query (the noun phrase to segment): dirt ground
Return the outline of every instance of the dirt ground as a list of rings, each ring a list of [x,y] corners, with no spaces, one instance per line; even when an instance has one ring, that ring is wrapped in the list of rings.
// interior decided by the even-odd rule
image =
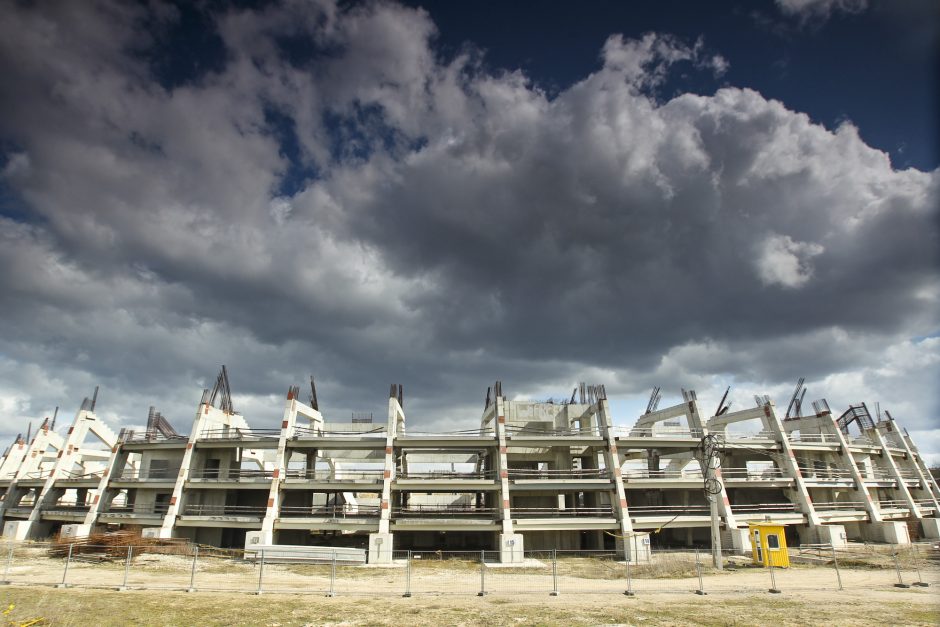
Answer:
[[[901,575],[906,584],[922,579],[929,587],[898,588],[892,558],[878,553],[859,554],[839,571],[844,590],[831,563],[798,564],[771,572],[738,555],[722,573],[705,566],[701,582],[706,595],[693,594],[699,586],[694,552],[659,553],[650,563],[630,566],[630,584],[624,562],[574,557],[558,560],[554,574],[550,560],[532,560],[530,568],[483,566],[469,559],[415,559],[410,570],[401,563],[390,567],[338,566],[334,578],[329,565],[268,564],[262,569],[259,564],[224,556],[200,556],[195,565],[188,555],[132,554],[132,559],[77,554],[65,572],[66,559],[51,556],[46,546],[26,545],[16,549],[11,561],[0,561],[8,585],[0,588],[0,625],[259,625],[278,627],[306,625],[776,625],[940,625],[940,563],[926,559],[903,562]],[[193,581],[197,592],[185,592]],[[69,587],[55,588],[64,578]],[[623,594],[629,584],[633,598]],[[781,594],[768,593],[772,584]]]
[[[555,596],[520,593],[496,594],[484,596],[426,595],[409,598],[393,597],[327,597],[311,594],[256,595],[218,592],[116,591],[82,588],[66,589],[12,586],[0,589],[0,600],[5,608],[14,605],[0,624],[23,625],[40,618],[38,625],[62,626],[119,625],[254,625],[272,627],[312,625],[768,625],[940,625],[940,610],[934,589],[886,589],[804,590],[779,594],[726,592],[700,596],[689,593],[660,593],[635,596],[566,594]]]

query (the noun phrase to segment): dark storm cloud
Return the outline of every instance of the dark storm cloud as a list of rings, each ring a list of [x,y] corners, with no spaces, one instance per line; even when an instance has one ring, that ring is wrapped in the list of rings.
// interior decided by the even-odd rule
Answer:
[[[220,362],[229,365],[240,406],[254,423],[275,421],[284,389],[313,370],[328,409],[380,413],[389,380],[403,382],[414,422],[439,426],[474,419],[488,383],[499,376],[512,394],[562,395],[579,379],[603,382],[617,395],[637,394],[653,384],[711,385],[732,379],[743,388],[784,389],[799,374],[835,389],[836,399],[871,393],[902,405],[918,394],[925,404],[909,403],[907,425],[932,430],[933,390],[917,376],[938,371],[937,327],[938,172],[895,171],[886,155],[865,145],[849,122],[831,131],[751,90],[727,87],[710,96],[684,95],[661,101],[654,94],[672,70],[721,74],[728,63],[705,44],[652,34],[636,41],[614,36],[602,43],[597,70],[551,98],[519,72],[489,73],[473,51],[442,59],[434,51],[435,26],[424,12],[385,3],[340,8],[328,1],[202,13],[213,60],[173,76],[165,47],[188,17],[173,9],[97,3],[82,11],[67,5],[9,6],[0,29],[2,183],[26,210],[2,221],[0,399],[6,433],[54,404],[76,403],[99,381],[110,420],[138,424],[153,403],[185,429],[200,391]]]

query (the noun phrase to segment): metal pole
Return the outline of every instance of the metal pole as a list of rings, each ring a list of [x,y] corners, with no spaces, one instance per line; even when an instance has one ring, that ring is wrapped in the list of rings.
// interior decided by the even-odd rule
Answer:
[[[894,587],[903,588],[910,588],[910,585],[903,583],[901,572],[898,559],[898,554],[896,551],[893,555],[894,562],[898,579],[898,583],[894,584]]]
[[[704,595],[708,594],[704,591],[701,567],[700,554],[698,549],[695,550],[696,566],[696,570],[699,584],[699,588],[695,592],[695,594],[700,595]]]
[[[133,547],[129,545],[127,548],[127,554],[125,563],[124,576],[122,585],[120,589],[123,590],[127,588],[127,584],[128,580],[129,572],[132,556],[132,551]]]
[[[771,587],[769,590],[770,593],[775,594],[779,594],[781,591],[777,588],[775,580],[775,572],[774,565],[771,557],[769,563],[771,583]]]
[[[623,595],[630,597],[635,597],[632,586],[631,559],[632,555],[626,557],[625,561],[626,575],[627,588]]]
[[[10,544],[9,551],[4,573],[4,577],[2,583],[6,584],[9,583],[9,571],[10,571],[14,555],[14,546],[12,542]]]
[[[263,578],[265,562],[264,549],[261,549],[259,575],[258,586],[256,594],[261,595],[263,591]]]
[[[336,552],[334,549],[332,553],[331,563],[330,584],[330,588],[327,597],[335,597],[335,587],[336,565]]]
[[[485,552],[481,549],[480,556],[480,590],[476,596],[485,596],[486,593],[485,588]]]
[[[919,552],[915,543],[912,547],[914,555],[913,558],[914,562],[914,566],[917,573],[918,581],[914,582],[912,585],[916,587],[929,587],[929,583],[923,581],[920,569],[918,564],[919,558]]]
[[[406,572],[406,590],[403,597],[409,598],[412,596],[411,589],[411,579],[412,557],[412,551],[408,549],[407,553]]]
[[[841,575],[838,563],[835,548],[833,545],[830,546],[832,554],[833,562],[837,576],[838,584],[838,589],[843,591],[843,584],[841,579]]]
[[[557,575],[557,550],[553,548],[552,553],[552,567],[553,587],[553,591],[549,594],[552,596],[557,596],[559,595]]]
[[[61,583],[57,587],[63,588],[67,586],[66,581],[67,576],[74,545],[70,544],[69,546],[66,563],[65,563],[63,575]]]
[[[196,592],[195,583],[195,578],[197,569],[198,549],[198,545],[193,545],[193,558],[192,563],[190,583],[188,591],[191,592]]]

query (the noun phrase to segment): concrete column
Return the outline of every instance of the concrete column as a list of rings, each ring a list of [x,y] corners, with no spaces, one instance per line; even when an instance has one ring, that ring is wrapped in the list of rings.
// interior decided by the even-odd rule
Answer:
[[[870,435],[881,449],[882,458],[896,481],[896,492],[900,492],[902,498],[906,503],[911,517],[920,519],[922,516],[919,508],[912,496],[889,450],[885,439],[882,434],[878,424],[874,429],[869,429],[866,433]]]
[[[159,528],[151,532],[154,536],[162,538],[171,538],[178,513],[180,509],[184,486],[189,476],[193,459],[195,445],[204,427],[210,419],[210,415],[223,412],[207,403],[202,403],[198,406],[191,430],[171,496],[167,511]]]
[[[392,561],[393,541],[393,536],[390,531],[391,509],[391,487],[396,475],[395,444],[395,438],[398,433],[399,419],[404,426],[405,415],[396,395],[392,394],[388,402],[388,412],[382,494],[380,504],[379,533],[371,534],[369,540],[369,563],[388,563]]]
[[[511,506],[510,487],[508,475],[508,440],[506,434],[506,425],[505,402],[503,396],[496,396],[495,401],[496,406],[495,425],[498,446],[497,463],[498,478],[500,486],[500,504],[499,502],[501,532],[499,540],[500,559],[501,563],[518,563],[524,561],[524,548],[522,535],[514,532],[511,514]]]
[[[264,544],[273,544],[274,523],[279,516],[280,506],[280,488],[281,482],[286,476],[288,457],[286,446],[287,440],[293,435],[296,419],[298,401],[294,398],[292,388],[287,395],[275,459],[274,469],[263,521],[259,543]]]
[[[633,549],[633,544],[629,540],[634,533],[624,486],[616,438],[612,428],[613,422],[607,398],[598,401],[597,405],[598,423],[601,435],[605,438],[607,445],[604,452],[605,460],[605,465],[610,473],[613,486],[613,491],[610,498],[618,523],[617,552],[622,554],[625,560],[636,561]]]
[[[766,429],[773,433],[774,438],[781,448],[779,464],[785,475],[794,479],[794,489],[801,509],[806,516],[808,525],[812,528],[820,526],[822,522],[816,511],[801,472],[787,434],[784,429],[781,421],[775,412],[775,404],[771,401],[763,406],[764,415],[762,421]],[[854,468],[857,476],[858,469]],[[847,455],[851,456],[846,449]]]
[[[829,414],[829,421],[821,422],[829,433],[833,434],[836,438],[842,453],[838,458],[842,467],[851,473],[855,485],[854,491],[862,501],[872,523],[883,523],[883,518],[867,487],[849,446],[847,439],[838,426],[836,418]]]
[[[919,480],[922,487],[921,492],[925,493],[927,498],[932,499],[936,514],[936,516],[940,516],[940,491],[936,487],[936,483],[909,437],[905,431],[897,427],[895,422],[895,428],[898,428],[898,438],[907,455],[908,464],[906,465],[913,469]]]

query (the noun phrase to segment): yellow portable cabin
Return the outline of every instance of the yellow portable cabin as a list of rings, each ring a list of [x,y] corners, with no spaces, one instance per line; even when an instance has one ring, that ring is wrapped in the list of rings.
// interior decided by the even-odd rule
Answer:
[[[748,522],[752,546],[752,555],[755,564],[785,568],[789,566],[789,557],[786,542],[784,525],[772,522]]]

